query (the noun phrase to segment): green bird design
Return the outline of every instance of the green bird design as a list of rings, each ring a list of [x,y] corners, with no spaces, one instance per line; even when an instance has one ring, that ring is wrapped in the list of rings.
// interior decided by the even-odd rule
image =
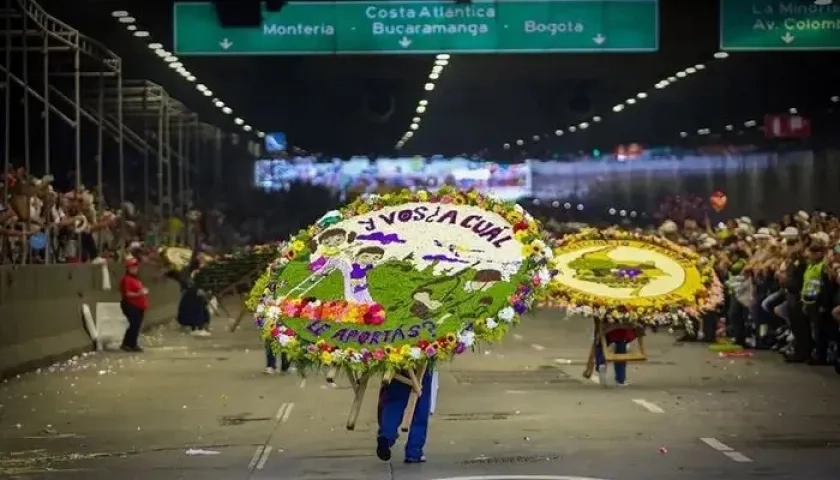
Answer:
[[[630,296],[637,296],[653,279],[669,275],[657,267],[654,261],[615,260],[611,256],[612,252],[619,246],[608,246],[587,253],[567,264],[574,272],[575,278],[616,288],[634,288]],[[641,273],[632,278],[618,276],[616,272],[622,270],[637,270]]]

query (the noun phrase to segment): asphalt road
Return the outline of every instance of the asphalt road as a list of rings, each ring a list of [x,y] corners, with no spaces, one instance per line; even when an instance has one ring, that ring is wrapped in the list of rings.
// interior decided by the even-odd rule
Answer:
[[[618,480],[739,478],[833,480],[840,478],[840,378],[828,367],[785,365],[772,353],[749,359],[721,359],[697,344],[675,344],[672,336],[664,332],[648,337],[650,362],[631,366],[629,387],[602,386],[581,376],[591,324],[567,320],[548,310],[523,323],[504,343],[458,359],[442,369],[438,409],[431,423],[426,465],[404,465],[399,444],[391,464],[379,462],[373,454],[375,429],[373,393],[366,401],[356,431],[347,432],[343,427],[353,394],[344,381],[338,389],[327,389],[322,379],[263,375],[263,354],[255,332],[249,326],[232,335],[218,328],[213,338],[192,338],[167,327],[146,337],[147,352],[140,355],[113,353],[93,355],[9,381],[0,386],[0,478],[135,479],[192,479],[421,480],[467,478],[471,480],[580,480],[584,478]]]

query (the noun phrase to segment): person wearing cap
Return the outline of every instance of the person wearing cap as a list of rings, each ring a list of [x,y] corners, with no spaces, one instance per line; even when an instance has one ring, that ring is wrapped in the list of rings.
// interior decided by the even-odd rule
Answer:
[[[827,365],[829,345],[835,336],[836,327],[831,320],[829,313],[833,304],[835,293],[834,289],[835,283],[829,276],[826,270],[825,253],[825,247],[819,240],[815,240],[813,244],[807,249],[807,265],[805,271],[801,298],[813,337],[808,336],[806,348],[809,354],[808,363],[814,365]]]
[[[787,312],[791,327],[791,332],[794,336],[793,351],[790,355],[786,355],[786,361],[793,363],[801,363],[807,361],[810,356],[811,334],[810,324],[803,310],[802,295],[805,273],[807,265],[804,255],[803,244],[798,235],[798,230],[793,227],[788,227],[780,234],[785,240],[785,250],[786,256],[784,277],[784,286],[786,293],[786,300]]]
[[[126,262],[126,271],[120,282],[121,308],[129,324],[124,336],[121,346],[121,350],[132,352],[143,352],[138,343],[139,336],[145,312],[148,308],[148,290],[138,276],[139,262],[136,258],[128,258]]]

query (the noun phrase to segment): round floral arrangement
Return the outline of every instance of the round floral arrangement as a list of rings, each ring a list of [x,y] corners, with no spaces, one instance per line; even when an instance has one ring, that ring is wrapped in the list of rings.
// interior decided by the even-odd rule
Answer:
[[[340,211],[332,211],[292,238],[253,289],[247,306],[255,311],[255,321],[275,350],[289,355],[302,370],[323,366],[348,367],[356,372],[412,368],[426,361],[446,360],[469,349],[476,340],[492,341],[500,339],[539,296],[551,275],[547,264],[553,255],[538,223],[517,204],[494,200],[475,192],[445,187],[437,192],[408,191],[358,198]]]
[[[597,317],[609,322],[652,324],[679,322],[715,308],[723,301],[723,289],[710,263],[691,250],[661,237],[613,229],[604,230],[588,229],[577,233],[563,237],[555,242],[552,265],[557,271],[548,288],[547,305],[564,308],[571,313]]]

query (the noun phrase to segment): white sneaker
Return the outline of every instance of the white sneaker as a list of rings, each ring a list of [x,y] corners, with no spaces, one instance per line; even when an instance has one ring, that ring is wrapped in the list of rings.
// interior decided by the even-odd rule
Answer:
[[[266,367],[264,373],[268,375],[272,375],[276,373],[276,369],[272,367]]]
[[[193,330],[191,333],[192,336],[201,337],[208,337],[212,335],[209,331],[203,330]]]
[[[597,373],[599,382],[601,386],[607,386],[608,384],[607,369],[607,365],[605,364],[603,365],[599,365],[597,369]]]

